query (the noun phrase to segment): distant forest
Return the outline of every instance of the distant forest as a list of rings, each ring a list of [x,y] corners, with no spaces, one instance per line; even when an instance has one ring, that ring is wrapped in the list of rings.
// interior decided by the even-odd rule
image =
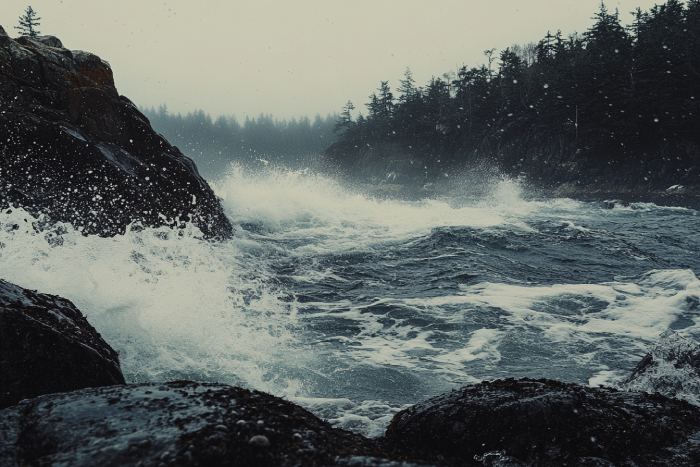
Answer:
[[[201,109],[184,115],[170,113],[164,104],[157,109],[140,108],[150,121],[154,129],[163,135],[172,144],[178,146],[183,153],[196,161],[201,173],[208,178],[216,175],[232,161],[236,161],[244,165],[254,165],[279,164],[294,168],[304,166],[313,162],[322,151],[337,140],[334,130],[338,118],[337,114],[329,115],[324,119],[318,114],[312,122],[308,117],[293,118],[289,121],[274,119],[272,115],[261,114],[258,118],[247,118],[241,125],[234,116],[221,116],[214,120]]]
[[[336,126],[340,139],[325,152],[325,160],[352,173],[365,176],[391,170],[403,173],[415,179],[436,177],[448,170],[467,166],[483,159],[493,160],[508,172],[545,170],[548,161],[601,167],[609,165],[652,173],[650,167],[662,165],[668,171],[700,172],[698,149],[700,142],[700,0],[680,1],[670,0],[645,12],[637,10],[630,25],[622,26],[618,11],[610,12],[602,2],[591,28],[581,34],[548,33],[539,43],[511,47],[494,56],[495,48],[485,52],[487,64],[477,68],[462,67],[457,73],[448,73],[433,79],[423,87],[417,87],[408,68],[395,96],[386,81],[370,96],[366,114],[353,118],[351,102],[344,109]]]

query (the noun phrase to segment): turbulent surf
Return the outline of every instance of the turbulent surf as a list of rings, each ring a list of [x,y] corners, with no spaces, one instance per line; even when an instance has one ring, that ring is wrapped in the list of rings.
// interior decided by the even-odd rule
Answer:
[[[47,225],[18,208],[0,213],[0,277],[16,284],[71,299],[118,353],[128,382],[162,381],[184,379],[229,383],[285,396],[338,425],[371,436],[380,436],[394,413],[409,405],[471,382],[509,377],[544,377],[591,385],[620,383],[662,333],[672,329],[694,339],[700,338],[700,253],[700,218],[695,210],[643,204],[620,205],[527,197],[517,181],[499,180],[479,199],[454,193],[417,201],[379,199],[314,172],[274,170],[250,174],[235,165],[213,185],[237,234],[229,241],[211,242],[193,225],[181,230],[144,228],[134,223],[125,234],[109,238],[85,236],[68,224]]]

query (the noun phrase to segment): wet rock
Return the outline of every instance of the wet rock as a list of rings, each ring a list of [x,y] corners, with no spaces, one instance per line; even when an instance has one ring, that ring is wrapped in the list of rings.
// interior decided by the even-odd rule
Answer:
[[[0,33],[0,187],[0,207],[21,206],[34,215],[45,214],[56,221],[69,222],[84,233],[108,236],[123,233],[129,224],[136,222],[146,226],[178,226],[191,220],[207,237],[229,237],[233,231],[213,191],[199,174],[194,163],[152,129],[148,120],[129,99],[117,93],[110,64],[91,53],[67,50],[58,38],[49,36],[11,38]]]
[[[324,466],[328,465],[404,467],[408,464],[383,458],[380,448],[370,439],[333,427],[302,408],[282,399],[263,393],[220,384],[180,381],[162,384],[151,383],[90,389],[38,397],[0,412],[0,465],[11,467],[23,465],[119,466],[138,465],[145,467],[162,465],[183,466]],[[241,424],[241,420],[264,421]]]
[[[21,400],[51,393],[70,391],[90,387],[126,384],[120,369],[118,355],[102,338],[75,306],[69,301],[59,297],[27,290],[0,279],[0,409],[16,404]]]
[[[494,451],[485,453],[483,456],[475,456],[474,458],[477,462],[481,462],[481,465],[488,467],[526,467],[526,464],[512,457],[505,455],[505,451]]]
[[[262,435],[257,435],[250,438],[249,443],[251,446],[262,447],[268,447],[270,446],[270,442],[268,438],[266,436]]]
[[[496,466],[501,457],[484,456],[488,453],[501,452],[508,462],[504,465],[553,466],[683,466],[700,465],[700,408],[685,402],[656,394],[632,393],[606,388],[594,388],[544,379],[508,379],[476,384],[430,399],[396,415],[386,432],[387,446],[411,457],[454,465],[486,465],[487,460]]]
[[[632,391],[643,391],[653,393],[660,393],[670,397],[675,397],[684,399],[695,404],[700,404],[700,344],[682,336],[673,331],[666,331],[642,359],[629,377],[621,384],[622,388]],[[697,298],[691,297],[687,301],[688,308],[693,309],[697,308]]]
[[[334,461],[333,465],[339,467],[420,467],[431,467],[430,465],[424,464],[417,464],[409,462],[384,459],[372,457],[357,456],[353,456],[348,458],[339,458]]]

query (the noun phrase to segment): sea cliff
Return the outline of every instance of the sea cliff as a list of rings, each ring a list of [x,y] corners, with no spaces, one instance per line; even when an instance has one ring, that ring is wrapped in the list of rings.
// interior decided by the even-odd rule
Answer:
[[[0,27],[0,184],[0,208],[21,207],[36,216],[42,214],[49,220],[70,223],[84,233],[110,236],[124,232],[129,225],[137,223],[146,226],[169,225],[175,227],[187,222],[195,224],[206,237],[226,238],[232,235],[232,229],[214,193],[198,172],[195,163],[152,129],[148,120],[130,100],[117,92],[110,64],[89,52],[68,50],[55,36],[44,36],[12,38]]]

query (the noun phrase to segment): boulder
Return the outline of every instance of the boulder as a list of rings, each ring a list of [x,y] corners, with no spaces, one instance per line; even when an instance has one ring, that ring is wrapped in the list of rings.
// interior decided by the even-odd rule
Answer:
[[[302,408],[282,399],[263,393],[220,384],[179,381],[162,384],[149,383],[88,389],[73,392],[43,396],[22,402],[17,406],[0,411],[0,465],[11,467],[28,465],[88,467],[95,466],[247,466],[344,466],[409,467],[407,464],[384,458],[377,444],[359,435],[335,428]]]
[[[70,223],[84,233],[108,236],[123,233],[129,225],[135,222],[145,226],[180,226],[185,222],[192,222],[209,238],[224,238],[232,236],[232,228],[223,212],[219,201],[192,161],[153,130],[148,120],[129,99],[118,94],[109,63],[90,53],[65,49],[58,38],[52,36],[22,37],[14,39],[0,32],[0,173],[0,209],[10,206],[23,207],[34,215],[44,214],[57,221]]]
[[[101,337],[80,312],[71,302],[59,297],[30,291],[0,279],[0,409],[16,404],[21,400],[51,393],[70,391],[91,387],[126,384],[120,369],[118,355]]]
[[[386,431],[386,444],[401,454],[430,461],[440,461],[451,465],[604,466],[683,466],[700,465],[700,408],[681,400],[671,399],[658,394],[633,393],[607,388],[595,388],[545,379],[510,379],[468,385],[460,389],[431,399],[398,413]]]

